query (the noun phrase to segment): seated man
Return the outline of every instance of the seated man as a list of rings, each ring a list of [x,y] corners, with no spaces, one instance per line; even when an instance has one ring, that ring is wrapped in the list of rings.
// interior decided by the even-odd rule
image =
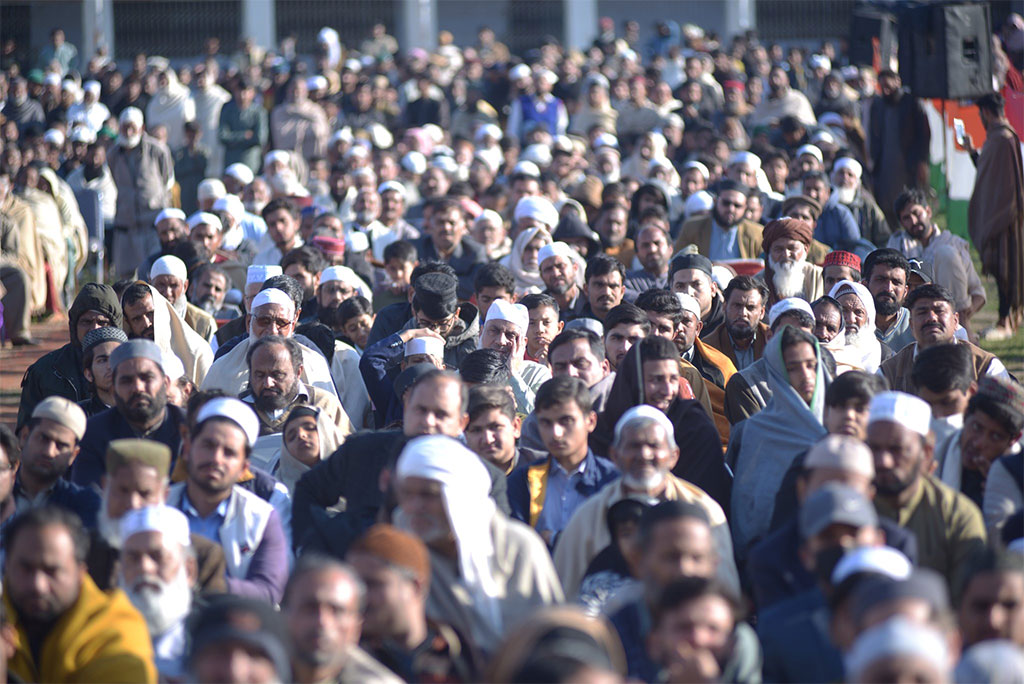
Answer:
[[[102,501],[97,520],[97,529],[91,533],[87,565],[89,574],[100,589],[106,591],[117,586],[121,565],[121,520],[131,511],[148,506],[163,506],[169,487],[171,452],[167,446],[150,440],[134,439],[118,439],[110,441],[106,453],[106,474],[103,479]],[[196,565],[191,587],[197,594],[213,594],[226,592],[224,553],[219,544],[199,535],[192,535],[189,553]]]
[[[493,262],[482,265],[474,278],[474,295],[481,322],[486,320],[491,303],[497,299],[501,299],[512,304],[515,300],[515,279],[511,271],[504,265]]]
[[[915,341],[902,349],[899,353],[883,362],[878,371],[884,376],[893,390],[910,393],[913,389],[912,380],[913,364],[918,352],[938,344],[964,344],[972,351],[975,380],[987,374],[1009,379],[1009,375],[1004,365],[996,356],[971,343],[957,339],[955,334],[959,321],[958,313],[954,310],[955,302],[950,292],[939,285],[927,284],[914,289],[906,298],[906,307],[910,312],[911,328]]]
[[[1014,644],[1018,649],[1024,646],[1024,634],[1021,630],[1019,617],[1024,598],[1024,571],[1019,560],[1009,553],[989,549],[965,573],[958,614],[958,621],[965,650],[976,644],[994,640],[1005,640]]]
[[[808,259],[808,253],[813,237],[813,229],[811,225],[801,220],[792,218],[782,218],[771,222],[765,227],[763,248],[767,258],[766,267],[758,276],[769,289],[769,304],[773,305],[780,300],[792,297],[799,297],[809,302],[817,299],[824,294],[822,269]]]
[[[82,442],[82,452],[71,471],[71,480],[83,486],[97,486],[105,472],[105,455],[109,440],[142,436],[169,446],[172,455],[178,454],[186,413],[178,407],[168,403],[168,392],[171,381],[165,373],[163,352],[150,340],[130,340],[113,351],[109,360],[113,375],[116,406],[90,418]]]
[[[529,361],[546,364],[548,360],[549,346],[552,341],[564,328],[564,323],[559,320],[559,308],[557,302],[549,295],[537,293],[524,296],[519,303],[526,307],[529,319],[529,325],[526,335],[526,348],[524,358]]]
[[[121,520],[122,546],[119,579],[120,586],[145,620],[153,646],[155,664],[160,677],[167,679],[185,677],[186,622],[192,607],[192,591],[197,575],[196,559],[192,549],[188,520],[179,510],[158,504],[130,511]]]
[[[397,684],[401,681],[379,662],[359,647],[363,607],[367,600],[367,588],[352,568],[332,558],[311,553],[298,560],[285,588],[281,611],[290,637],[292,656],[292,674],[296,682],[378,682],[382,684]]]
[[[464,357],[477,348],[477,341],[480,331],[481,320],[475,307],[467,302],[460,304],[457,294],[458,281],[454,276],[439,272],[430,272],[422,275],[413,281],[413,293],[411,303],[411,314],[400,331],[415,328],[429,328],[444,339],[444,367],[457,368]]]
[[[87,333],[82,343],[83,360],[83,374],[93,394],[89,399],[79,401],[78,404],[85,412],[88,418],[112,407],[115,403],[113,388],[112,370],[109,365],[109,357],[112,351],[128,340],[122,328],[107,327],[93,330]]]
[[[580,315],[585,318],[591,318],[603,322],[609,311],[623,301],[625,290],[624,282],[626,270],[620,261],[604,254],[598,254],[593,256],[588,260],[584,275],[584,286],[583,291],[586,301]]]
[[[674,428],[666,415],[650,406],[637,406],[624,413],[616,425],[610,455],[622,474],[620,478],[608,484],[582,504],[572,517],[555,546],[554,557],[556,568],[568,596],[576,596],[588,564],[611,540],[605,520],[608,511],[616,502],[629,498],[648,500],[688,502],[703,510],[710,525],[712,543],[719,561],[717,567],[720,578],[729,586],[739,591],[739,580],[733,559],[731,537],[722,508],[702,489],[672,474],[680,457],[680,451],[674,438]]]
[[[249,597],[225,595],[216,597],[198,611],[190,626],[186,662],[188,670],[199,684],[210,684],[235,680],[239,671],[254,680],[268,682],[282,682],[291,680],[288,633],[281,615],[269,602]]]
[[[949,435],[963,427],[965,411],[972,396],[977,392],[978,386],[975,376],[973,357],[970,348],[961,344],[937,344],[921,351],[915,360],[911,377],[915,395],[923,399],[930,405],[932,412],[931,430],[934,434],[937,450]],[[936,461],[941,466],[943,460],[941,456]]]
[[[654,288],[665,289],[668,285],[668,273],[672,252],[672,241],[669,234],[667,218],[655,215],[641,222],[636,234],[636,256],[642,268],[628,271],[625,280],[625,301],[633,302],[644,291]]]
[[[401,372],[418,364],[427,363],[443,369],[445,340],[437,333],[428,328],[409,328],[390,336],[367,348],[360,359],[360,368],[364,383],[368,390],[373,403],[376,426],[381,429],[402,420],[403,399],[395,391],[395,383]]]
[[[606,318],[604,323],[605,331],[604,339],[605,357],[609,364],[612,371],[614,371],[632,346],[647,336],[650,330],[650,322],[645,312],[631,303],[624,302],[611,310]]]
[[[668,280],[670,292],[692,295],[700,304],[702,328],[701,336],[706,337],[725,320],[724,301],[717,284],[712,277],[712,262],[706,257],[700,254],[680,254],[675,257],[670,264]]]
[[[725,309],[724,320],[709,335],[701,337],[705,342],[725,354],[734,365],[737,371],[749,366],[762,357],[768,336],[768,326],[763,322],[768,298],[768,291],[764,284],[750,276],[740,275],[731,279],[723,294]]]
[[[397,462],[395,489],[398,506],[392,515],[398,527],[421,538],[429,549],[432,581],[427,604],[427,616],[449,623],[463,634],[473,634],[477,646],[486,655],[492,655],[507,630],[541,607],[564,601],[563,592],[545,545],[533,530],[498,511],[488,495],[489,475],[478,457],[453,439],[439,434],[412,439],[404,448]]]
[[[273,505],[235,484],[245,469],[259,430],[259,420],[247,405],[234,398],[216,398],[207,402],[200,408],[183,444],[181,457],[187,469],[187,481],[170,486],[166,504],[183,511],[189,520],[190,530],[222,545],[227,562],[227,585],[229,593],[262,598],[274,602],[280,601],[287,576],[290,553],[281,520]]]
[[[81,408],[64,398],[55,396],[46,399],[36,405],[26,425],[27,436],[21,446],[20,465],[16,472],[11,493],[18,515],[44,505],[60,506],[76,514],[85,526],[91,529],[96,526],[100,498],[93,489],[69,481],[67,473],[80,453],[80,443],[86,431],[86,418]]]
[[[863,262],[862,281],[871,293],[874,300],[875,310],[875,335],[894,352],[898,352],[915,340],[910,326],[910,315],[903,303],[909,291],[908,284],[911,268],[909,261],[899,251],[883,248],[870,253]]]
[[[156,259],[149,272],[149,279],[153,286],[172,306],[177,314],[201,337],[208,342],[212,341],[217,328],[216,320],[210,314],[189,302],[186,296],[189,280],[185,263],[178,256],[166,255]]]
[[[554,298],[559,308],[559,318],[564,323],[582,316],[586,299],[578,283],[579,267],[572,247],[563,242],[553,242],[543,246],[538,253],[537,260],[539,270],[546,289],[544,293]]]
[[[822,264],[822,273],[825,293],[831,291],[834,285],[844,280],[857,283],[861,283],[861,259],[855,253],[842,251],[831,251],[825,258]]]
[[[514,401],[505,387],[495,384],[483,384],[472,387],[469,392],[468,413],[469,421],[464,431],[466,445],[479,456],[509,476],[518,466],[535,461],[540,457],[540,453],[517,444],[521,431],[522,418],[516,413]]]
[[[458,281],[458,299],[467,300],[473,295],[473,282],[477,269],[488,260],[484,249],[466,235],[467,231],[465,213],[457,200],[450,198],[440,198],[432,202],[432,210],[423,230],[425,235],[416,242],[420,261],[440,260],[449,264],[455,271]]]
[[[121,590],[107,594],[97,588],[85,570],[88,537],[76,515],[62,508],[47,506],[18,515],[4,532],[5,566],[3,605],[7,620],[17,635],[12,652],[6,652],[9,674],[24,681],[157,682],[157,673],[153,663],[154,654],[145,622]],[[59,576],[63,581],[40,583],[39,576]]]
[[[491,304],[480,335],[480,348],[496,350],[505,354],[508,359],[512,370],[511,387],[517,403],[517,409],[520,413],[529,414],[533,409],[535,395],[541,385],[552,376],[547,366],[534,362],[525,360],[526,334],[529,327],[529,319],[527,311],[523,305],[510,303],[502,299],[496,299]]]
[[[353,544],[346,557],[368,587],[396,587],[398,591],[367,591],[360,642],[371,655],[405,681],[472,681],[475,671],[471,649],[450,626],[436,622],[425,615],[431,580],[429,550],[419,538],[387,524],[377,524]]]
[[[535,410],[540,436],[548,456],[534,463],[520,465],[509,477],[509,500],[513,517],[534,527],[551,547],[581,503],[619,475],[617,468],[605,458],[595,454],[588,446],[588,438],[596,425],[597,417],[593,410],[589,387],[579,378],[560,376],[543,383],[537,395]]]

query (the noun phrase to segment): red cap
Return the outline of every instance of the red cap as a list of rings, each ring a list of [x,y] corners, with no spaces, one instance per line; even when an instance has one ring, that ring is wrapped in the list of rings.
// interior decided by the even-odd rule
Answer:
[[[845,251],[833,251],[827,254],[822,265],[823,267],[833,265],[848,267],[860,272],[861,268],[861,261],[860,257],[853,253]]]

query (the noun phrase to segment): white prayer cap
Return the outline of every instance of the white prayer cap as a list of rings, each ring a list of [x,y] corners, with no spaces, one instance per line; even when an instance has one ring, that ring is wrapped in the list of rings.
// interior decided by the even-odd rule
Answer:
[[[706,182],[710,177],[710,172],[706,165],[698,161],[688,161],[681,168],[681,172],[684,173],[688,170],[693,169],[697,170],[702,175]],[[760,160],[758,160],[758,165],[760,165]]]
[[[833,166],[833,174],[842,169],[848,169],[859,179],[861,178],[863,169],[861,164],[855,159],[848,157],[843,157],[837,160],[836,160]]]
[[[123,126],[130,123],[141,128],[144,123],[144,116],[142,111],[135,107],[128,107],[122,111],[119,117],[119,124]]]
[[[96,95],[99,95],[101,90],[101,86],[99,82],[94,80],[89,80],[91,81],[86,81],[83,85],[83,92],[90,92]]]
[[[516,81],[527,78],[532,74],[529,66],[525,64],[516,64],[509,72],[509,77],[511,81]]]
[[[530,195],[520,199],[515,208],[513,218],[516,223],[523,218],[530,218],[539,221],[550,229],[552,229],[559,223],[559,215],[553,204],[546,197]]]
[[[813,318],[814,314],[810,304],[804,299],[797,297],[789,297],[781,300],[772,306],[769,312],[769,327],[773,326],[775,321],[784,314],[790,311],[797,310],[805,312]]]
[[[384,126],[378,123],[371,123],[366,127],[366,131],[369,135],[371,143],[378,149],[390,149],[394,143],[394,138],[391,132]]]
[[[809,59],[809,65],[814,71],[820,68],[831,72],[831,60],[826,55],[818,54],[813,54]]]
[[[681,292],[676,292],[676,296],[680,303],[684,311],[687,311],[693,314],[699,320],[701,317],[701,311],[699,302],[691,295]]]
[[[810,144],[806,144],[798,148],[796,155],[797,158],[806,154],[815,157],[819,162],[823,163],[823,155],[821,151],[817,146]]]
[[[474,227],[485,222],[500,226],[503,225],[503,217],[495,211],[491,209],[484,209],[478,217],[473,222]]]
[[[541,175],[539,167],[533,162],[524,160],[519,160],[513,168],[513,175],[521,174],[537,178]]]
[[[70,78],[62,80],[62,90],[78,94],[79,90],[79,87],[76,81]]]
[[[306,83],[307,89],[311,91],[326,90],[328,86],[328,81],[323,75],[315,75],[306,79]]]
[[[165,374],[171,381],[176,381],[185,375],[185,371],[183,363],[177,355],[167,350],[162,350],[163,360],[162,366]]]
[[[714,198],[710,193],[705,190],[700,190],[690,195],[687,199],[684,206],[684,211],[686,216],[690,216],[698,212],[705,211],[710,211],[714,205]]]
[[[900,551],[890,546],[876,546],[858,547],[844,554],[833,570],[831,580],[833,586],[837,586],[853,575],[866,572],[883,575],[896,580],[903,580],[908,578],[912,572],[913,566],[907,557]]]
[[[369,240],[366,234],[357,230],[349,231],[345,238],[346,249],[351,252],[359,253],[367,251],[370,247]]]
[[[756,155],[748,151],[735,151],[730,157],[728,161],[728,165],[731,166],[739,164],[743,164],[751,167],[756,170],[761,168],[761,159]]]
[[[119,521],[122,546],[131,537],[136,534],[146,532],[160,532],[163,536],[165,541],[170,541],[178,544],[183,547],[190,547],[191,543],[189,522],[184,513],[173,507],[165,505],[156,505],[127,511]]]
[[[293,315],[295,310],[295,305],[294,301],[288,294],[281,290],[276,288],[268,288],[259,292],[253,300],[251,308],[253,312],[260,307],[273,304],[281,306],[287,311],[289,316]]]
[[[443,142],[445,135],[444,131],[436,124],[429,123],[422,126],[422,130],[430,137],[434,145],[439,145]]]
[[[475,135],[475,139],[477,142],[481,141],[486,137],[493,138],[499,140],[502,138],[502,131],[500,127],[492,123],[484,124],[479,127]]]
[[[833,127],[846,128],[841,115],[835,112],[824,112],[818,118],[818,123],[824,126]]]
[[[896,423],[922,436],[929,434],[931,418],[931,408],[929,404],[920,398],[906,393],[895,391],[888,391],[877,395],[871,400],[868,424],[882,421]]]
[[[275,276],[282,275],[284,270],[278,265],[252,265],[247,268],[246,279],[246,285],[257,283],[261,284],[270,278]]]
[[[427,168],[427,161],[425,156],[421,153],[417,151],[411,151],[402,157],[400,164],[402,168],[411,173],[418,175],[423,174]]]
[[[198,185],[197,190],[197,195],[199,199],[207,199],[223,197],[227,194],[226,189],[223,183],[220,179],[212,178],[203,179]]]
[[[241,199],[235,195],[228,194],[217,199],[211,208],[215,211],[224,212],[232,216],[236,221],[240,221],[245,215],[245,208]]]
[[[902,616],[896,616],[861,633],[845,656],[845,668],[848,681],[863,681],[863,675],[868,668],[880,660],[898,656],[909,656],[928,662],[943,676],[948,675],[949,661],[946,639],[933,627],[912,621]]]
[[[343,68],[355,72],[360,72],[362,69],[362,65],[359,60],[354,58],[349,58],[344,63]]]
[[[662,411],[649,405],[643,404],[644,405],[635,406],[626,411],[619,419],[616,424],[614,430],[614,441],[618,442],[624,429],[633,422],[639,419],[648,419],[653,420],[662,426],[670,443],[675,444],[674,433],[674,427],[672,423]]]
[[[383,195],[385,192],[392,191],[396,192],[404,198],[406,195],[406,188],[401,182],[394,180],[389,180],[380,184],[377,190],[379,195]]]
[[[59,147],[63,146],[65,139],[64,133],[56,129],[50,129],[45,132],[43,137],[45,142]]]
[[[731,281],[735,274],[730,268],[722,265],[712,265],[712,278],[715,282],[720,290],[724,291]]]
[[[551,164],[552,157],[550,148],[546,145],[537,143],[529,145],[525,148],[520,156],[520,160],[534,163],[541,167],[545,167]]]
[[[332,266],[322,270],[320,278],[320,284],[322,285],[328,282],[337,281],[346,283],[358,291],[360,295],[372,301],[372,294],[368,285],[355,271],[348,267],[344,266]],[[365,235],[361,233],[353,233],[353,235],[361,235],[365,240]]]
[[[529,320],[528,311],[524,305],[520,304],[507,302],[503,299],[494,299],[488,309],[485,324],[493,320],[505,320],[510,322],[517,326],[521,330],[524,336],[529,325]]]
[[[558,82],[558,78],[555,73],[548,69],[542,69],[537,72],[536,76],[540,79],[545,81],[552,86]]]
[[[272,163],[278,162],[286,165],[289,163],[290,157],[288,152],[283,150],[272,150],[266,154],[264,158],[264,166],[268,166]]]
[[[181,209],[170,207],[162,210],[156,217],[154,221],[154,226],[167,219],[176,219],[182,221],[186,221],[186,215]]]
[[[345,126],[334,132],[329,141],[332,145],[338,142],[344,142],[351,143],[354,139],[354,137],[350,127]]]
[[[84,125],[73,127],[68,136],[71,142],[79,142],[87,144],[93,144],[96,140],[96,134],[88,127]]]
[[[54,72],[48,72],[45,77],[45,84],[49,86],[57,86],[61,85],[61,75]]]
[[[418,337],[410,340],[405,344],[404,355],[406,357],[415,355],[424,354],[428,355],[439,360],[443,360],[444,352],[444,340],[436,337]]]
[[[196,424],[198,425],[211,418],[215,417],[228,419],[240,427],[245,435],[250,448],[254,445],[259,435],[259,421],[255,413],[248,405],[237,399],[228,397],[220,397],[210,400],[201,407],[196,418]]]
[[[875,473],[872,453],[864,443],[857,439],[845,435],[833,434],[827,436],[811,447],[805,458],[804,465],[805,469],[822,468],[829,468],[857,474],[873,480]]]
[[[546,244],[540,248],[538,255],[538,266],[542,266],[546,259],[559,256],[566,258],[571,262],[573,261],[573,248],[564,242],[559,241]]]
[[[593,72],[584,80],[584,86],[588,89],[594,86],[598,86],[607,89],[610,87],[609,81],[604,75],[599,72]]]
[[[160,275],[171,275],[183,281],[188,277],[186,265],[180,258],[172,255],[165,255],[156,260],[151,267],[149,275],[151,280]]]
[[[447,174],[455,174],[459,170],[457,162],[451,157],[442,155],[435,157],[430,161],[429,166],[436,168],[439,168]]]
[[[187,223],[190,229],[192,229],[201,224],[207,224],[213,226],[219,231],[223,230],[222,222],[220,220],[216,215],[208,212],[197,212],[189,217]]]
[[[232,177],[244,185],[248,185],[252,183],[255,177],[253,171],[245,164],[239,162],[229,165],[225,170],[224,175]]]
[[[602,147],[609,147],[617,149],[619,145],[617,137],[615,135],[606,132],[598,135],[594,140],[593,147],[596,150]]]

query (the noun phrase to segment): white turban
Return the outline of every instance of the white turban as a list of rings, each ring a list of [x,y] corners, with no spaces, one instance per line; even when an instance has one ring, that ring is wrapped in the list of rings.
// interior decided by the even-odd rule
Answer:
[[[697,170],[703,177],[707,181],[710,177],[710,172],[706,165],[698,161],[691,161],[686,163],[682,166],[681,170],[684,174],[688,170],[693,169]],[[760,165],[760,160],[758,160],[758,165]]]
[[[188,277],[186,264],[179,258],[172,255],[165,255],[156,260],[153,264],[150,270],[149,276],[151,280],[161,275],[171,275],[183,281],[187,280]]]
[[[212,207],[213,210],[227,213],[237,221],[241,221],[245,215],[245,208],[243,202],[235,195],[230,194],[218,198],[214,203]]]
[[[833,174],[842,169],[849,169],[859,180],[862,176],[862,165],[855,159],[848,157],[843,157],[837,160],[836,160],[833,166]]]
[[[798,149],[796,155],[797,158],[806,154],[814,157],[821,163],[823,163],[823,155],[821,151],[817,146],[809,144],[805,144]]]
[[[529,325],[529,320],[528,311],[524,305],[508,302],[503,299],[495,299],[488,309],[485,323],[494,320],[505,320],[510,322],[519,327],[524,336]]]
[[[259,292],[252,301],[252,312],[262,306],[273,304],[281,306],[286,310],[289,317],[294,315],[295,309],[295,303],[289,295],[280,289],[274,288],[268,288]]]
[[[140,109],[133,107],[128,107],[122,111],[119,117],[119,124],[123,126],[129,123],[131,123],[141,128],[144,122],[144,115]]]
[[[559,222],[559,216],[557,211],[551,201],[544,197],[530,195],[520,199],[515,208],[514,213],[514,221],[517,222],[523,218],[530,218],[538,221],[544,225],[550,230],[554,228]]]
[[[573,262],[573,256],[574,250],[567,243],[559,241],[546,244],[539,249],[538,258],[538,267],[542,266],[545,260],[552,257],[561,256]]]
[[[165,541],[170,541],[178,544],[183,547],[191,547],[190,529],[187,517],[176,508],[164,505],[156,505],[127,511],[122,517],[119,522],[122,546],[131,537],[136,534],[146,532],[160,532],[163,536]]]
[[[901,392],[889,391],[876,395],[871,401],[868,421],[869,425],[876,422],[891,422],[901,425],[907,429],[924,437],[929,433],[931,420],[931,407],[927,402],[915,396]]]
[[[186,215],[181,209],[175,208],[165,208],[157,215],[154,221],[154,226],[158,225],[161,221],[168,219],[177,219],[181,221],[186,221]]]
[[[756,170],[761,168],[761,159],[756,155],[747,151],[735,151],[730,157],[727,164],[730,166],[741,164],[747,165]],[[693,162],[696,164],[700,164],[700,162]]]
[[[214,214],[207,212],[198,212],[189,217],[187,223],[189,228],[192,229],[201,224],[207,224],[213,226],[220,232],[224,229],[220,218]]]
[[[245,435],[250,447],[254,445],[259,435],[259,420],[254,412],[248,405],[237,399],[228,397],[219,397],[210,400],[201,407],[196,418],[196,426],[213,417],[228,419],[240,427]]]
[[[442,435],[430,435],[413,438],[401,452],[395,469],[399,481],[409,477],[417,477],[438,482],[441,486],[442,496],[458,551],[460,573],[466,585],[474,593],[474,607],[496,630],[500,630],[501,621],[498,603],[499,589],[491,571],[489,562],[494,550],[490,527],[496,508],[489,494],[491,483],[490,477],[480,458],[458,441]]]
[[[244,185],[248,185],[252,183],[255,177],[253,171],[246,165],[242,163],[235,163],[228,166],[224,171],[224,175],[232,177]]]
[[[289,152],[282,150],[272,150],[265,155],[264,160],[264,165],[268,167],[271,163],[278,162],[286,165],[290,162]]]

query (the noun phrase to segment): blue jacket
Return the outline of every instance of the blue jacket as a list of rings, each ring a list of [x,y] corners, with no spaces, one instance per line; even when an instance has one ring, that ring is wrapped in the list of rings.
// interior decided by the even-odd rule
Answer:
[[[848,208],[838,202],[838,195],[833,193],[822,209],[822,212],[816,223],[813,238],[836,250],[849,251],[858,254],[862,259],[875,248],[872,244],[861,237],[860,230],[855,218]]]
[[[513,517],[532,526],[535,526],[545,503],[547,481],[553,459],[549,454],[533,463],[519,465],[508,477],[508,498]],[[576,490],[585,498],[591,496],[620,475],[617,467],[608,459],[598,456],[588,448],[583,473],[576,483]]]
[[[80,443],[80,451],[70,470],[70,478],[72,482],[85,487],[98,484],[105,471],[105,459],[107,447],[111,440],[140,437],[124,418],[116,406],[87,419],[86,433]],[[144,438],[165,444],[170,448],[172,456],[171,473],[180,447],[181,439],[181,426],[185,423],[186,415],[184,410],[176,406],[168,404],[164,421],[151,433]]]
[[[63,508],[76,514],[87,529],[94,529],[101,504],[101,499],[98,493],[91,488],[79,486],[62,478],[58,478],[46,499],[46,504]],[[20,482],[16,480],[14,487],[15,494],[21,489]],[[5,526],[18,515],[14,515],[6,521]]]
[[[395,421],[403,418],[403,404],[394,392],[394,381],[398,373],[398,368],[404,356],[405,346],[398,333],[394,333],[365,349],[359,361],[359,369],[374,409],[375,428],[381,429]]]
[[[815,588],[760,613],[757,629],[764,655],[763,678],[764,682],[829,682],[844,681],[844,671],[841,654],[833,644],[829,634],[829,618],[827,605],[819,589]]]

